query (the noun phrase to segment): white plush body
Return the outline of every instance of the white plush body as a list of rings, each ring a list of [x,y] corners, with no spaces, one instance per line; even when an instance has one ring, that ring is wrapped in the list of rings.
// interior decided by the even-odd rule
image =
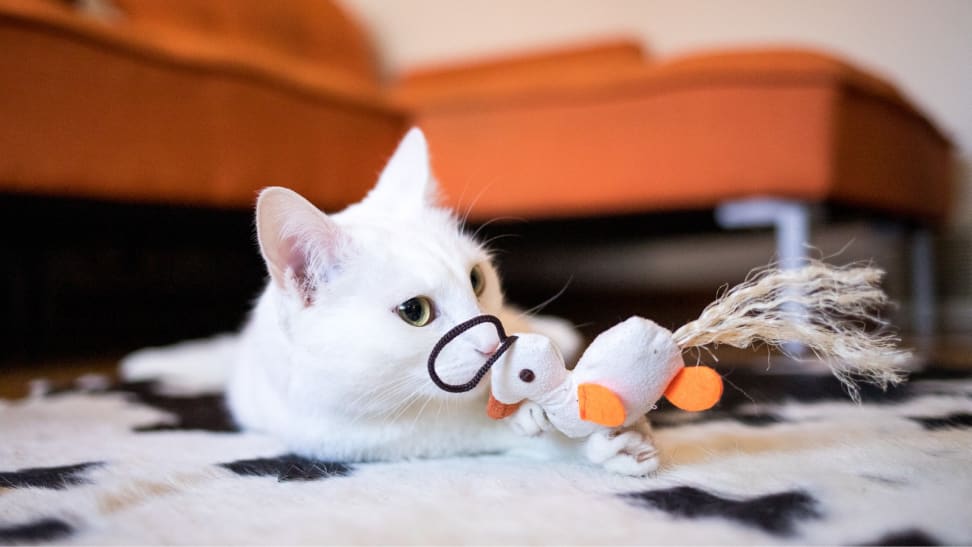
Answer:
[[[672,380],[684,366],[681,350],[674,341],[671,331],[648,319],[634,316],[601,333],[584,352],[572,374],[575,385],[587,383],[596,383],[609,389],[620,397],[624,405],[627,417],[625,425],[629,425],[652,410]]]
[[[567,436],[573,438],[586,437],[605,427],[580,418],[578,402],[578,385],[589,383],[601,385],[619,396],[624,406],[626,418],[622,428],[639,423],[662,396],[667,386],[684,366],[681,351],[672,339],[672,332],[641,316],[631,318],[601,333],[584,352],[573,371],[569,371],[555,344],[541,334],[519,334],[518,338],[493,368],[491,381],[494,398],[506,404],[513,404],[526,399],[535,402],[543,409],[552,425]],[[533,373],[532,381],[524,381],[520,374],[526,368]]]

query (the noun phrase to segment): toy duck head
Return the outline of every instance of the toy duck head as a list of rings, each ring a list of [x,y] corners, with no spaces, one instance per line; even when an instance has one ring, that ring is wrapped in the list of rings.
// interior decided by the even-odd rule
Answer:
[[[538,401],[569,378],[569,372],[565,366],[564,358],[550,339],[538,334],[518,334],[516,342],[495,364],[491,372],[493,377],[491,398],[488,408],[489,415],[494,418],[502,418],[512,413],[524,399]]]

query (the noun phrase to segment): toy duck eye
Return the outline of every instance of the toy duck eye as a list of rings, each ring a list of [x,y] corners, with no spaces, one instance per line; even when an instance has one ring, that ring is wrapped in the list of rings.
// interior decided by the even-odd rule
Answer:
[[[484,292],[486,280],[480,265],[475,265],[470,272],[470,282],[474,292],[477,297]]]
[[[532,382],[535,378],[535,374],[532,370],[528,369],[522,369],[519,373],[519,378],[524,382],[528,383]]]
[[[431,300],[423,296],[418,296],[401,303],[397,308],[397,313],[402,320],[411,325],[418,327],[424,327],[436,318]]]

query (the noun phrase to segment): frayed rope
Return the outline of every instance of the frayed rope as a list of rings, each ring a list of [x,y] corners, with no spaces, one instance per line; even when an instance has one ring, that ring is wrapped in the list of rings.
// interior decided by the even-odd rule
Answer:
[[[870,266],[835,267],[816,260],[799,269],[781,269],[772,266],[752,271],[743,283],[729,290],[705,309],[698,319],[684,325],[672,337],[682,349],[723,344],[745,349],[760,343],[782,350],[783,343],[796,342],[802,344],[828,365],[834,374],[846,387],[852,399],[859,402],[859,391],[855,381],[862,380],[885,388],[903,381],[903,364],[912,357],[909,352],[898,349],[899,338],[888,330],[889,325],[878,313],[889,301],[880,286],[884,271]]]

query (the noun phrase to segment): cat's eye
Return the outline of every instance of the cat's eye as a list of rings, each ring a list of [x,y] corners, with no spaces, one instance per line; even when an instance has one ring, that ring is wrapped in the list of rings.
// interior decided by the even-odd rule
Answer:
[[[470,272],[470,282],[474,292],[477,297],[481,295],[485,288],[486,280],[480,265],[475,265]]]
[[[411,325],[418,327],[423,327],[430,323],[435,317],[433,306],[431,300],[423,296],[419,296],[410,299],[400,304],[397,308],[397,313],[403,320]]]

